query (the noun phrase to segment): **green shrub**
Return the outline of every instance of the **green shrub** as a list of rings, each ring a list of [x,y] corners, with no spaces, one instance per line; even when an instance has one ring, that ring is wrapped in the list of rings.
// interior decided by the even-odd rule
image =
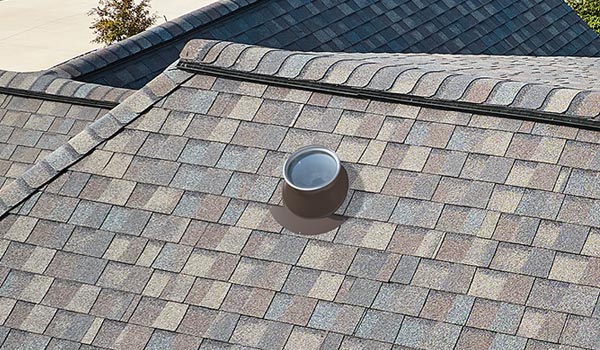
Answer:
[[[95,17],[90,27],[94,32],[96,36],[92,42],[101,43],[108,45],[139,33],[145,30],[156,22],[157,16],[150,13],[150,0],[141,0],[138,5],[132,0],[99,0],[99,6],[89,11],[88,15]]]

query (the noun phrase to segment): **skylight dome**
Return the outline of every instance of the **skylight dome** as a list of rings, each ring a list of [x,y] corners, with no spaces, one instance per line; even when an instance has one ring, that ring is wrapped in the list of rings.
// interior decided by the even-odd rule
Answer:
[[[308,146],[300,149],[290,156],[284,165],[284,177],[287,184],[296,189],[302,191],[313,191],[323,189],[333,182],[338,175],[341,167],[339,157],[333,152],[320,146]]]

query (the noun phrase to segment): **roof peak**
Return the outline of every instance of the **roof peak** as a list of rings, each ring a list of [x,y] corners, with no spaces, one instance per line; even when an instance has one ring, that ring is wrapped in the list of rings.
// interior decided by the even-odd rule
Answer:
[[[64,101],[77,104],[88,105],[93,105],[108,108],[112,108],[127,98],[133,91],[129,89],[106,86],[93,83],[75,81],[64,77],[52,71],[26,72],[17,72],[0,70],[0,93],[52,100],[57,101]]]
[[[105,69],[120,61],[127,60],[142,52],[158,48],[162,45],[182,37],[203,26],[226,17],[235,11],[257,2],[259,0],[218,0],[196,10],[153,27],[123,40],[93,51],[86,53],[55,66],[50,71],[65,77],[79,79],[87,74]],[[170,60],[167,64],[173,63]],[[163,71],[164,67],[158,71]]]

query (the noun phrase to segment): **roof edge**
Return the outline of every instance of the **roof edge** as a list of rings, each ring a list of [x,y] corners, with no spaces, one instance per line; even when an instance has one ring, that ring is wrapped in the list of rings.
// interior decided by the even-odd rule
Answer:
[[[463,74],[434,68],[424,69],[404,54],[376,54],[309,52],[297,52],[229,42],[203,39],[189,41],[182,51],[178,66],[182,68],[201,68],[241,74],[286,82],[305,83],[339,90],[382,93],[389,96],[396,96],[406,101],[433,103],[456,107],[468,107],[516,114],[533,113],[550,122],[560,122],[562,117],[566,120],[583,121],[587,127],[600,127],[600,91],[575,89],[536,83]]]
[[[133,36],[105,47],[89,52],[54,66],[49,70],[63,77],[76,78],[106,67],[116,62],[130,57],[143,51],[154,48],[158,45],[174,40],[202,26],[217,20],[247,6],[255,3],[260,0],[219,0],[213,3],[151,28]]]
[[[6,215],[42,187],[83,158],[101,144],[114,136],[125,127],[150,108],[161,99],[190,78],[193,74],[182,71],[172,66],[154,79],[143,88],[132,93],[124,101],[88,126],[63,145],[48,155],[30,168],[18,178],[4,186],[0,190],[0,219]]]

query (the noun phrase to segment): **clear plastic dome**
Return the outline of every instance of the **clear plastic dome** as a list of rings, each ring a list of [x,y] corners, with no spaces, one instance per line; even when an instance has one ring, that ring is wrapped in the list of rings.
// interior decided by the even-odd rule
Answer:
[[[340,168],[339,158],[332,151],[319,147],[311,146],[299,150],[290,157],[286,163],[284,171],[284,176],[289,184],[296,189],[308,191],[320,189],[331,183],[338,175]]]

